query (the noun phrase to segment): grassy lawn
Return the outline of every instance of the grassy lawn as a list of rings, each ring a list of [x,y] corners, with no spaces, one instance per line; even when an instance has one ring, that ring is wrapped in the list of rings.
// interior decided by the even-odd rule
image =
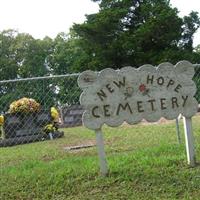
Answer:
[[[50,199],[55,200],[63,200],[70,199],[74,200],[81,199],[95,200],[100,199],[111,200],[140,199],[200,199],[200,166],[191,169],[187,166],[182,123],[181,126],[181,133],[182,143],[180,146],[177,141],[175,122],[172,121],[168,123],[144,125],[140,124],[134,126],[124,125],[118,128],[114,128],[104,127],[104,133],[106,151],[110,172],[108,177],[104,178],[99,176],[99,166],[96,147],[89,148],[76,151],[67,151],[63,148],[73,145],[92,143],[95,142],[95,133],[82,127],[64,129],[65,133],[65,137],[57,140],[40,142],[12,147],[0,149],[1,176],[0,179],[0,199],[5,200],[16,200],[20,199],[29,200],[35,199],[42,200]],[[195,143],[197,158],[200,162],[200,116],[193,117],[193,127],[195,138]]]

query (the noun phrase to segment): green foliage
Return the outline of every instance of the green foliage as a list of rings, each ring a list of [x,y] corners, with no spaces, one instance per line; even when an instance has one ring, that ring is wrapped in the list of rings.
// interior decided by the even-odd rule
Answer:
[[[16,31],[12,30],[8,30],[0,32],[0,76],[1,80],[8,79],[12,79],[17,78],[18,65],[18,61],[15,50],[14,45],[15,47],[16,40],[15,42]]]
[[[195,50],[195,52],[199,54],[200,56],[200,44],[196,46],[194,50]]]
[[[51,68],[51,72],[55,74],[62,74],[69,73],[69,66],[71,65],[70,54],[70,45],[68,39],[68,35],[67,35],[64,33],[59,33],[53,42],[53,46],[54,50],[50,55],[49,53],[47,60],[48,58],[49,67]]]
[[[184,23],[183,30],[183,37],[182,44],[184,48],[190,51],[194,50],[193,49],[193,36],[196,31],[197,31],[200,26],[200,18],[198,16],[198,12],[196,12],[192,11],[189,15],[190,16],[185,16],[183,19]]]
[[[46,38],[42,40],[36,40],[32,39],[26,42],[22,48],[23,49],[24,47],[24,52],[22,55],[22,66],[19,67],[19,76],[22,77],[28,77],[43,76],[49,74],[49,70],[47,66],[48,65],[47,61],[47,57],[53,50],[52,46],[52,41],[50,38]],[[24,40],[23,40],[19,42],[24,42]]]
[[[163,0],[147,0],[143,1],[137,0],[126,0],[122,1],[110,0],[112,1],[103,0],[99,1],[94,1],[99,3],[100,9],[99,13],[90,15],[87,16],[87,20],[82,24],[76,24],[73,26],[73,30],[77,35],[77,40],[79,40],[80,47],[91,57],[85,65],[90,69],[92,65],[97,71],[106,67],[119,68],[129,65],[135,66],[139,66],[143,64],[148,63],[155,65],[163,61],[168,61],[175,63],[183,58],[195,62],[196,60],[200,61],[200,55],[192,53],[193,35],[199,27],[200,21],[196,11],[182,19],[177,15],[178,13],[177,9],[170,7],[169,1]],[[81,64],[78,69],[82,70]]]
[[[21,77],[30,77],[47,75],[49,71],[47,65],[47,57],[53,50],[52,39],[46,37],[42,40],[35,40],[31,35],[27,34],[19,33],[13,30],[8,30],[0,32],[0,42],[1,46],[0,51],[1,51],[0,56],[0,74],[1,80],[15,79]]]

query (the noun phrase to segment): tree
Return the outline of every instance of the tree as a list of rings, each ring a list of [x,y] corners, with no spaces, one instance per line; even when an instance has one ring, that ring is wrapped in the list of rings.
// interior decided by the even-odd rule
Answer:
[[[194,51],[200,55],[200,44],[196,46],[194,50]],[[200,61],[199,60],[199,62],[200,62]]]
[[[1,32],[0,33],[0,46],[1,44],[0,53],[0,80],[4,80],[15,79],[18,77],[18,72],[19,60],[16,51],[15,46],[16,42],[15,38],[18,33],[14,30],[9,29],[11,30],[5,30]],[[6,104],[13,100],[14,98],[14,94],[15,88],[10,85],[12,84],[0,84],[0,111],[6,111],[7,108]]]
[[[59,33],[53,42],[53,47],[54,51],[48,56],[48,60],[49,66],[53,74],[64,74],[68,73],[79,72],[79,69],[76,69],[76,67],[82,65],[84,69],[84,63],[87,63],[90,56],[83,50],[82,46],[79,42],[81,41],[75,37],[72,31],[70,34],[63,33]]]
[[[47,60],[47,56],[53,51],[52,44],[52,40],[46,37],[42,40],[35,40],[31,35],[22,33],[12,30],[8,30],[0,33],[0,41],[1,45],[0,52],[0,74],[1,80],[15,79],[47,75],[49,72]],[[33,82],[33,81],[28,83],[27,81],[25,85],[24,82],[8,83],[4,83],[0,84],[0,103],[1,111],[7,111],[10,103],[15,100],[25,96],[32,97],[36,98],[40,103],[44,104],[45,95],[47,95],[47,91],[49,91],[49,96],[48,103],[52,105],[53,99],[53,95],[54,91],[49,84],[47,84],[42,81]]]
[[[48,55],[48,61],[50,69],[53,74],[64,74],[69,72],[69,67],[71,63],[70,53],[71,49],[70,47],[70,43],[68,40],[68,35],[62,32],[63,33],[59,33],[53,42],[53,49],[54,49],[52,53]]]
[[[198,12],[196,12],[192,11],[189,15],[190,16],[185,16],[183,19],[184,23],[183,28],[183,35],[182,44],[183,48],[192,52],[193,50],[193,36],[196,31],[197,31],[200,26],[200,18],[198,16]]]
[[[15,38],[17,34],[18,33],[14,30],[7,30],[0,32],[0,72],[0,79],[3,80],[9,79],[13,79],[17,78],[18,66],[18,62],[14,46],[15,46]]]
[[[178,16],[178,12],[176,8],[171,8],[169,0],[108,0],[93,0],[94,2],[98,2],[100,7],[99,13],[88,15],[86,21],[82,24],[75,24],[72,29],[75,33],[81,49],[83,49],[86,54],[90,56],[85,64],[85,68],[91,68],[91,66],[97,70],[107,67],[111,67],[116,69],[127,65],[138,66],[147,63],[155,65],[164,61],[169,61],[174,63],[180,60],[181,55],[187,55],[191,62],[196,58],[189,47],[194,34],[198,27],[199,19],[197,13],[193,12],[189,16],[182,19]],[[79,64],[79,70],[82,70],[82,66]]]
[[[22,77],[30,77],[43,76],[48,74],[50,70],[49,71],[47,60],[48,55],[53,51],[52,41],[53,40],[47,37],[42,40],[36,40],[31,37],[26,36],[28,35],[19,34],[16,38],[17,42],[17,46],[16,47],[20,53],[19,55],[21,58],[21,60],[19,68],[19,76]]]
[[[25,77],[42,76],[48,74],[49,70],[47,66],[48,65],[47,60],[47,56],[53,51],[52,44],[53,44],[52,39],[47,37],[42,40],[35,40],[31,35],[23,33],[19,33],[14,30],[6,30],[1,32],[0,33],[0,46],[1,44],[0,53],[0,74],[1,80],[8,79],[13,79],[21,77]]]
[[[70,35],[63,33],[59,33],[55,39],[53,45],[54,50],[48,57],[48,61],[50,69],[52,74],[61,75],[69,73],[76,72],[76,68],[77,62],[79,62],[80,57],[82,58],[83,53],[79,47],[78,43],[77,45],[78,40],[74,38],[72,32]],[[69,77],[60,79],[56,79],[54,83],[54,81],[52,81],[52,88],[57,88],[57,92],[53,96],[57,99],[55,100],[61,104],[72,104],[76,102],[77,103],[79,98],[80,92],[80,91],[77,84],[76,76],[71,76],[73,77]],[[72,71],[72,67],[73,65],[73,69]]]

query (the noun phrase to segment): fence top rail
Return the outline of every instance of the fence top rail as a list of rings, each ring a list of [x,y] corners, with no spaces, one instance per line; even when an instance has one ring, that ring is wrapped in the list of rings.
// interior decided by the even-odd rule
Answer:
[[[200,67],[200,64],[193,64],[194,67]]]
[[[24,78],[14,79],[8,80],[4,80],[0,81],[0,83],[8,83],[13,82],[28,81],[38,80],[49,79],[60,78],[64,77],[62,78],[69,77],[75,77],[80,75],[80,73],[74,73],[72,74],[56,75],[52,75],[48,76],[38,77]]]
[[[71,74],[58,75],[54,75],[39,77],[23,78],[14,79],[8,80],[4,80],[0,81],[0,84],[3,83],[19,82],[24,81],[31,81],[38,80],[49,79],[60,78],[64,77],[62,78],[69,77],[75,77],[80,75],[82,73],[73,73]],[[193,64],[194,67],[200,67],[200,64]]]

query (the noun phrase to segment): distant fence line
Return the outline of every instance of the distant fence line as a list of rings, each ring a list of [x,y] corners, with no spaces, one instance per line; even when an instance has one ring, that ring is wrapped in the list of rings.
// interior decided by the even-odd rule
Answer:
[[[38,77],[24,78],[20,78],[8,80],[2,80],[1,79],[0,84],[3,83],[17,82],[22,81],[27,81],[36,80],[51,79],[59,78],[72,77],[77,77],[82,73],[71,73],[71,74],[55,75],[44,76]],[[200,66],[200,64],[193,64],[194,68],[199,68]]]

